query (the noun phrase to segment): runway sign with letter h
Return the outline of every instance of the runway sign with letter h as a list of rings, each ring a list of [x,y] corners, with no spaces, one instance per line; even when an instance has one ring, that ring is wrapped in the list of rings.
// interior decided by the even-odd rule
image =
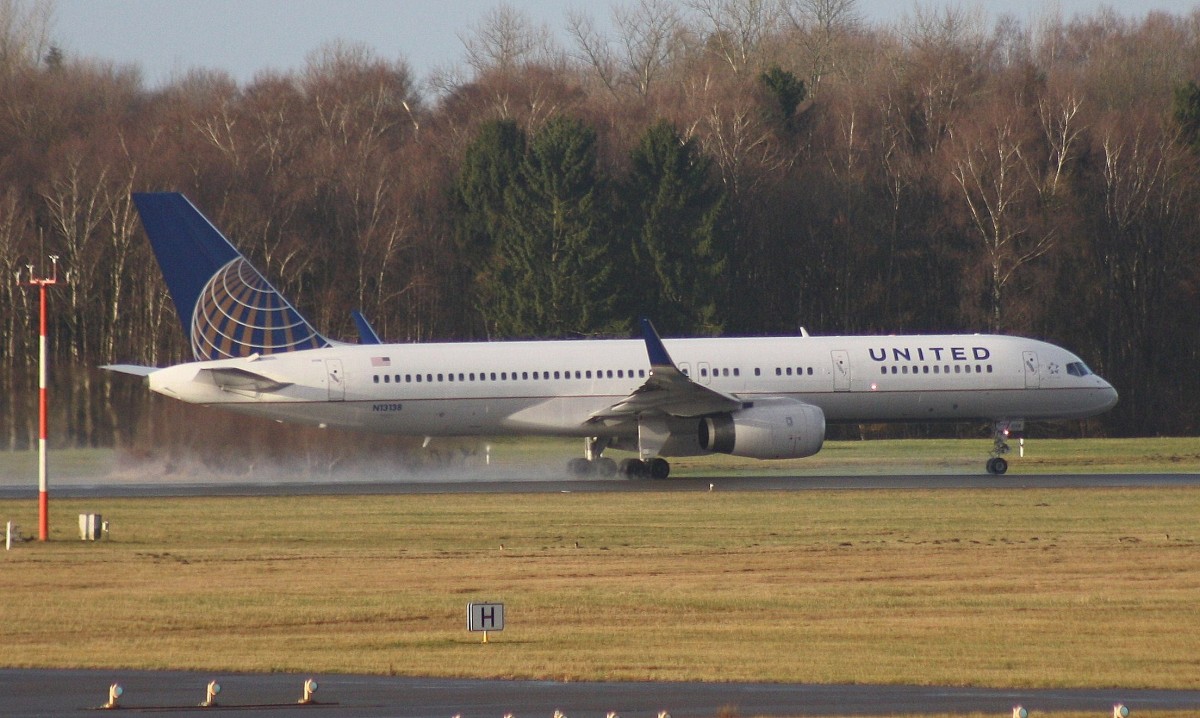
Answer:
[[[504,605],[500,603],[469,603],[467,607],[467,629],[472,632],[484,632],[483,642],[488,643],[488,631],[501,631],[504,627]]]

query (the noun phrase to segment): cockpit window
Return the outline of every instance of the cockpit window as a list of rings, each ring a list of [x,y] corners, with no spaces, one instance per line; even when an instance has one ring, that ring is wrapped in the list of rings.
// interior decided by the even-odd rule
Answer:
[[[1088,366],[1082,362],[1073,362],[1066,365],[1068,374],[1075,376],[1084,377],[1093,373]]]

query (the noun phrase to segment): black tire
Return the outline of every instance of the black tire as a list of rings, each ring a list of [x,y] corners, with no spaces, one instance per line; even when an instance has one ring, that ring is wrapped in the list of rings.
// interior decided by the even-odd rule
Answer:
[[[585,477],[590,473],[591,469],[590,463],[585,458],[574,458],[569,461],[567,466],[569,474],[575,477]]]
[[[664,459],[655,457],[646,462],[647,471],[650,477],[654,479],[665,479],[669,476],[670,470],[669,462]]]
[[[627,458],[621,461],[619,465],[619,473],[626,478],[641,478],[645,477],[647,473],[645,463],[638,459]]]
[[[997,475],[1002,475],[1006,473],[1008,469],[1008,463],[1003,457],[994,457],[987,462],[987,470],[990,474]]]
[[[614,476],[617,472],[617,464],[613,459],[605,457],[601,457],[593,461],[592,471],[595,475],[606,478]]]

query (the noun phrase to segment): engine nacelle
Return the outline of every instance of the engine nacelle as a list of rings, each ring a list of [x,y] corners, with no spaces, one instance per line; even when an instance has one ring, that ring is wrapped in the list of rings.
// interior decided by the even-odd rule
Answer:
[[[769,459],[801,458],[816,454],[822,446],[825,432],[825,417],[820,407],[800,402],[789,401],[754,406],[729,414],[723,414],[702,419],[699,428],[699,444],[704,450],[750,458]]]

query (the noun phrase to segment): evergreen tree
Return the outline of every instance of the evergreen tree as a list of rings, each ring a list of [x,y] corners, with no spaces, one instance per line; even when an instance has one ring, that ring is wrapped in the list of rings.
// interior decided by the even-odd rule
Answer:
[[[496,284],[494,274],[497,263],[497,243],[507,219],[505,196],[516,180],[526,151],[527,140],[524,132],[510,118],[484,123],[475,139],[466,150],[462,167],[453,189],[454,237],[462,272],[462,290],[470,294],[471,305],[486,316],[486,307],[491,304],[490,288]]]
[[[684,141],[668,121],[659,121],[646,132],[632,155],[632,170],[622,192],[634,260],[633,283],[626,291],[633,304],[630,311],[652,317],[660,331],[677,334],[719,334],[724,330],[727,312],[730,233],[726,193],[712,178],[710,160],[701,154],[694,139]]]
[[[1177,87],[1174,92],[1173,115],[1181,130],[1183,141],[1195,151],[1200,151],[1200,88],[1195,81],[1190,81],[1184,86]]]
[[[552,120],[532,139],[516,180],[505,194],[505,217],[498,241],[499,263],[488,293],[494,300],[487,310],[493,328],[501,336],[574,336],[613,331],[614,292],[609,279],[613,274],[610,222],[601,199],[603,184],[596,174],[596,133],[577,120],[560,117]]]
[[[780,122],[786,126],[791,122],[797,107],[805,100],[807,92],[804,81],[797,78],[792,72],[784,70],[776,65],[761,74],[759,78],[762,85],[775,100]]]

